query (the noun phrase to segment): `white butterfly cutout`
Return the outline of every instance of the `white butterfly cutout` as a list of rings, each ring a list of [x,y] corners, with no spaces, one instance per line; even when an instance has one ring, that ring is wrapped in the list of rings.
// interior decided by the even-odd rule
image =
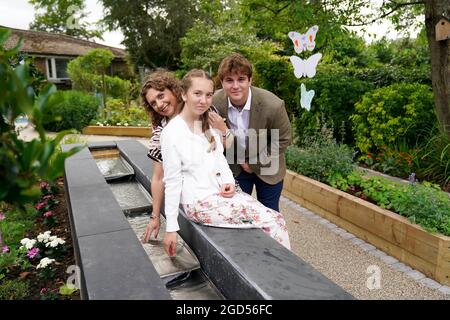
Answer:
[[[320,59],[321,59],[322,55],[321,53],[317,53],[308,58],[308,59],[304,60],[296,56],[292,56],[291,55],[290,60],[294,68],[294,73],[297,78],[302,78],[300,77],[306,76],[310,78],[314,77],[316,73],[316,68]]]
[[[301,94],[300,101],[301,107],[309,111],[311,107],[311,103],[313,98],[315,94],[315,92],[316,91],[312,90],[307,91],[305,86],[302,82],[301,87]]]
[[[297,32],[293,31],[289,32],[288,35],[292,41],[294,45],[294,49],[296,53],[300,53],[304,50],[307,50],[312,51],[315,47],[315,40],[316,34],[318,30],[319,29],[317,25],[313,25],[305,34],[301,34]]]

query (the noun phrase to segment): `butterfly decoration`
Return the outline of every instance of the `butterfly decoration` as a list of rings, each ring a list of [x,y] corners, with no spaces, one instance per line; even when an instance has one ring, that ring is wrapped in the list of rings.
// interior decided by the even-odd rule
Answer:
[[[313,98],[315,94],[315,92],[316,91],[312,90],[307,91],[305,86],[302,82],[301,87],[301,94],[300,101],[301,107],[309,111],[311,107],[311,103]]]
[[[313,25],[305,34],[301,34],[297,32],[293,31],[289,32],[288,35],[289,37],[292,41],[294,45],[294,49],[296,53],[300,53],[305,50],[307,50],[312,51],[315,47],[315,40],[316,34],[318,30],[319,29],[317,25]]]
[[[294,73],[297,78],[305,77],[306,76],[310,78],[314,77],[316,73],[316,68],[320,59],[321,59],[322,55],[321,53],[317,53],[308,58],[308,59],[304,60],[296,56],[292,56],[291,55],[290,60],[294,68]]]

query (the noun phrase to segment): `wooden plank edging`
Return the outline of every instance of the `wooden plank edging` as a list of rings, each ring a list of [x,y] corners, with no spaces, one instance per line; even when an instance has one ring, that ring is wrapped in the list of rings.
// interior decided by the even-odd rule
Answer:
[[[284,182],[283,195],[298,203],[306,208],[327,219],[358,237],[382,250],[415,269],[443,284],[450,285],[450,237],[439,234],[431,234],[418,225],[411,223],[405,218],[393,212],[379,207],[369,202],[356,197],[317,181],[288,170]]]
[[[151,136],[152,131],[150,127],[135,127],[127,126],[129,127],[121,126],[86,126],[82,131],[83,134],[90,135],[102,135],[125,136],[147,137]]]

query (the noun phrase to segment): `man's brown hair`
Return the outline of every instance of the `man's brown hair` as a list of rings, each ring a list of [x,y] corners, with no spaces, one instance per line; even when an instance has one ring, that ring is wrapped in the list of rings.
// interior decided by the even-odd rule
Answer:
[[[240,73],[247,75],[249,79],[252,77],[252,65],[249,60],[246,59],[242,54],[236,53],[232,53],[232,54],[223,59],[219,67],[218,72],[218,76],[221,82],[226,76],[235,74]]]

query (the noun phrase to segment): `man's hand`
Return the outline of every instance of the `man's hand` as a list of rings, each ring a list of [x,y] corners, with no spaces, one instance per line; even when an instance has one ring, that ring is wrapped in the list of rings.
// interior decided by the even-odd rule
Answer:
[[[221,187],[221,189],[219,195],[226,198],[230,198],[234,196],[236,189],[234,184],[223,184]]]
[[[177,233],[176,232],[166,232],[165,235],[163,243],[164,244],[164,248],[166,252],[169,257],[172,257],[176,255]]]
[[[153,215],[155,216],[149,220],[151,221],[147,224],[146,228],[142,237],[142,243],[147,243],[150,239],[152,233],[154,233],[154,238],[156,239],[159,233],[160,225],[160,216],[158,215]]]
[[[247,163],[242,163],[244,164],[240,164],[243,170],[248,173],[253,173],[253,172],[249,166],[249,164]]]

